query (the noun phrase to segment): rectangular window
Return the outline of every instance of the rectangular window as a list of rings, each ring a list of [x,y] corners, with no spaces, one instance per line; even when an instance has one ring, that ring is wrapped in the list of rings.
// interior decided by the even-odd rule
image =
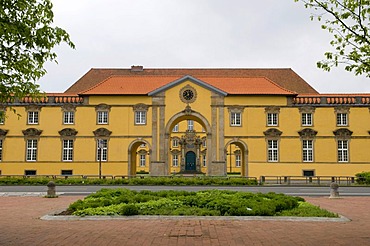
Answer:
[[[348,141],[346,140],[339,140],[338,143],[338,162],[348,162]]]
[[[268,113],[267,116],[267,125],[270,126],[277,126],[278,124],[278,114],[276,113]]]
[[[302,113],[302,126],[312,126],[312,113]]]
[[[73,170],[61,170],[61,175],[68,176],[69,175],[73,175]]]
[[[202,144],[203,148],[206,148],[207,146],[207,139],[205,138],[203,139],[202,140]]]
[[[271,162],[278,162],[278,141],[276,140],[268,140],[268,161]]]
[[[36,170],[25,170],[24,174],[27,176],[37,175],[37,174]]]
[[[303,150],[303,162],[313,162],[313,140],[303,140],[302,143],[303,147],[302,152]]]
[[[176,124],[173,129],[173,132],[179,132],[179,126],[180,125]]]
[[[146,124],[146,111],[135,111],[135,124],[138,125],[142,125]]]
[[[29,111],[28,114],[28,124],[38,124],[39,122],[39,112],[37,111]]]
[[[63,120],[63,124],[74,124],[74,111],[65,111],[64,113]]]
[[[235,163],[236,167],[241,167],[241,156],[242,155],[238,154],[236,155],[235,156]]]
[[[2,161],[3,145],[3,141],[4,140],[0,139],[0,161]]]
[[[347,116],[348,117],[347,113],[338,113],[337,116],[337,126],[347,126],[348,124],[348,120]]]
[[[98,111],[97,114],[97,123],[100,124],[108,124],[108,111]]]
[[[102,161],[107,161],[107,140],[105,139],[98,139],[97,144],[97,161],[101,160]]]
[[[26,145],[27,143],[26,160],[29,161],[37,161],[37,142],[39,142],[35,139],[28,139]]]
[[[0,124],[4,124],[5,122],[5,112],[4,111],[0,111]]]
[[[176,139],[173,139],[172,143],[172,147],[178,147],[178,139],[174,138]]]
[[[73,161],[73,140],[63,140],[63,155],[62,160],[65,161]]]
[[[146,165],[146,155],[144,154],[140,154],[140,167],[145,167]]]
[[[230,118],[231,124],[231,126],[241,126],[241,115],[240,113],[236,113],[232,112],[231,115],[231,120]]]
[[[315,176],[315,171],[313,170],[303,170],[303,176],[307,177],[311,177]]]
[[[194,130],[194,121],[192,120],[187,120],[188,128],[186,129],[190,130]]]
[[[207,159],[206,160],[206,155],[204,155],[206,154],[202,155],[202,161],[203,167],[206,167]]]
[[[172,161],[172,165],[175,167],[178,167],[178,155],[173,155]]]

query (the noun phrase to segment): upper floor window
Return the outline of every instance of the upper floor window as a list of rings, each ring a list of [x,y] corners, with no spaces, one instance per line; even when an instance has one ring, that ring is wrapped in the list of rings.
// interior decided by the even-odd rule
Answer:
[[[348,117],[347,113],[337,113],[337,126],[348,126]]]
[[[63,124],[74,124],[74,117],[75,119],[74,114],[75,112],[73,111],[65,111],[63,114]]]
[[[278,124],[278,114],[276,113],[268,113],[267,116],[267,126],[277,126]]]
[[[174,138],[172,141],[172,147],[178,147],[179,139],[178,138]]]
[[[231,122],[231,126],[241,126],[241,113],[239,113],[231,112],[230,117],[231,117],[230,122]]]
[[[133,106],[134,114],[134,124],[137,125],[146,125],[147,123],[147,113],[149,106],[142,103],[140,103]]]
[[[302,126],[310,126],[314,125],[312,123],[312,113],[302,113],[301,116],[302,117],[301,120]]]
[[[187,120],[187,127],[188,125],[187,130],[194,130],[194,121],[192,120]]]
[[[108,111],[97,111],[97,123],[100,124],[108,124]]]
[[[142,125],[146,124],[146,111],[135,111],[135,124],[138,125]]]
[[[176,124],[173,129],[173,132],[179,132],[179,124]]]
[[[266,116],[267,126],[278,126],[278,116],[280,112],[280,108],[273,106],[269,107],[266,107],[265,110]]]
[[[28,122],[26,123],[31,124],[39,124],[39,112],[37,111],[28,111]]]

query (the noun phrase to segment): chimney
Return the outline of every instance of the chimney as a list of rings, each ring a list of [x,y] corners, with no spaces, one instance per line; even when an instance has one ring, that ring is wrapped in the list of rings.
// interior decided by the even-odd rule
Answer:
[[[139,66],[133,65],[131,67],[131,72],[142,72],[143,70],[143,66]]]

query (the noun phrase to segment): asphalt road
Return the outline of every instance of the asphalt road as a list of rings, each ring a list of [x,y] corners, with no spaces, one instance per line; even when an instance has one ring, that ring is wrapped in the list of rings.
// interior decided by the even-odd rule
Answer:
[[[57,186],[56,189],[57,194],[62,195],[87,195],[103,188],[125,188],[138,191],[143,190],[150,190],[154,191],[165,190],[181,190],[194,191],[214,189],[227,190],[268,193],[269,192],[282,193],[295,196],[330,196],[330,187],[300,186],[245,186],[241,187],[219,186]],[[48,187],[44,186],[0,186],[0,195],[33,195],[46,193]],[[339,196],[370,196],[370,187],[354,186],[344,186],[339,188]]]

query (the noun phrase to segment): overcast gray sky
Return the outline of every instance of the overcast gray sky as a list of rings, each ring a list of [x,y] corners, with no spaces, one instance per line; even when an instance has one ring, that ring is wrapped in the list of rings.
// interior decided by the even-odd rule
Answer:
[[[39,81],[42,89],[47,92],[63,92],[91,68],[128,68],[132,65],[142,65],[146,68],[291,68],[321,93],[370,92],[370,80],[364,76],[355,76],[341,68],[335,68],[330,72],[325,72],[316,68],[316,61],[323,59],[324,52],[331,49],[329,43],[331,36],[319,27],[322,23],[308,19],[312,10],[305,9],[302,3],[296,3],[292,0],[260,0],[256,1],[236,0],[52,0],[54,7],[54,24],[67,30],[76,46],[75,51],[64,44],[55,49],[58,55],[58,64],[48,63],[46,67],[49,73]]]

